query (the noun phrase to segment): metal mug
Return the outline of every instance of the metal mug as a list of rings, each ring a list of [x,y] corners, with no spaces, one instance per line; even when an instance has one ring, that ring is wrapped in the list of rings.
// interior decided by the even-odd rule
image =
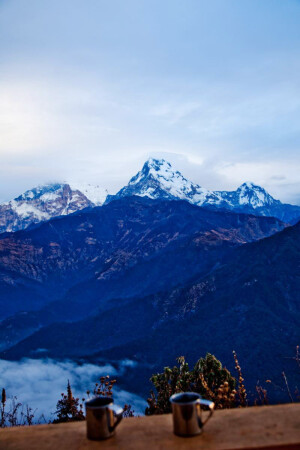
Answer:
[[[96,397],[85,402],[86,410],[87,434],[88,439],[95,440],[101,440],[109,438],[114,435],[115,429],[122,419],[123,409],[120,407],[114,405],[112,397]]]
[[[175,394],[170,397],[170,401],[172,406],[174,434],[181,436],[194,436],[202,433],[203,427],[212,415],[214,410],[214,402],[203,399],[198,393],[190,392],[181,393]],[[202,418],[202,412],[201,405],[206,405],[209,409],[209,415],[204,421]]]

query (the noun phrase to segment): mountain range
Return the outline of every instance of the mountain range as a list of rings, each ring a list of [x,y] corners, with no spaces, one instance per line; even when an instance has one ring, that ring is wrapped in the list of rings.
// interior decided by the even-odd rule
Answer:
[[[261,187],[249,182],[244,183],[234,191],[216,191],[208,190],[184,178],[180,172],[174,171],[170,163],[164,160],[158,160],[150,158],[144,165],[141,171],[136,174],[129,182],[128,185],[123,188],[114,196],[108,196],[106,202],[125,196],[137,195],[144,196],[155,199],[178,199],[185,200],[198,206],[221,209],[227,209],[232,211],[265,216],[274,216],[287,223],[296,223],[300,218],[300,207],[295,205],[284,204],[274,198]]]
[[[193,204],[208,208],[223,209],[257,215],[276,217],[287,223],[296,223],[300,218],[300,206],[284,204],[274,198],[261,187],[249,182],[244,183],[234,191],[216,191],[208,190],[188,180],[179,172],[174,170],[168,161],[150,158],[144,165],[141,171],[132,178],[127,185],[114,195],[109,195],[106,189],[88,184],[76,185],[72,183],[52,184],[37,187],[27,191],[13,200],[0,204],[0,232],[10,232],[24,229],[34,224],[60,216],[71,214],[89,207],[99,206],[125,196],[144,196],[154,199],[185,200]]]
[[[231,350],[237,350],[244,364],[244,372],[249,383],[255,383],[255,376],[272,377],[278,384],[278,367],[286,367],[285,356],[289,356],[298,342],[300,325],[299,308],[299,224],[288,227],[278,219],[197,207],[185,201],[173,200],[155,200],[144,197],[131,196],[118,199],[103,206],[84,210],[71,215],[56,218],[26,230],[1,235],[0,240],[1,358],[8,359],[51,357],[98,361],[131,358],[137,362],[141,377],[137,383],[137,390],[145,396],[145,380],[154,371],[174,362],[176,356],[183,354],[193,360],[208,351],[214,352],[229,367]],[[282,399],[282,392],[277,392],[273,399]]]
[[[165,161],[150,159],[136,176],[114,196],[109,196],[100,188],[74,186],[69,184],[45,186],[25,193],[10,204],[16,208],[35,208],[49,215],[39,219],[37,212],[26,221],[11,223],[0,236],[0,358],[18,360],[25,357],[85,360],[96,362],[118,361],[129,358],[135,362],[131,378],[121,381],[122,387],[146,396],[148,388],[146,381],[152,373],[174,363],[177,356],[185,355],[192,363],[207,352],[214,353],[229,369],[233,370],[232,349],[238,352],[245,379],[253,390],[257,380],[272,379],[270,401],[288,401],[280,376],[283,370],[288,373],[290,386],[297,384],[292,355],[300,340],[300,222],[291,225],[297,218],[297,207],[280,203],[259,187],[249,183],[244,184],[234,192],[208,191],[186,180]],[[274,210],[285,220],[275,217]]]
[[[185,281],[201,270],[208,270],[232,246],[239,245],[270,235],[284,228],[284,223],[274,218],[249,216],[230,212],[221,212],[199,208],[184,201],[154,200],[134,196],[121,198],[104,206],[85,210],[74,214],[53,219],[26,230],[0,235],[0,319],[20,310],[36,309],[52,300],[58,300],[66,296],[71,298],[73,303],[78,297],[78,303],[81,307],[80,315],[92,308],[103,307],[105,301],[114,297],[138,295],[145,292],[150,293]],[[86,299],[82,305],[82,296]]]
[[[232,371],[231,350],[237,350],[250,393],[258,380],[271,379],[275,387],[270,386],[270,398],[274,401],[288,401],[281,382],[281,370],[287,370],[292,387],[297,383],[296,372],[293,368],[291,356],[300,338],[300,264],[300,223],[287,227],[276,219],[219,211],[206,210],[182,201],[164,201],[133,197],[118,200],[103,207],[50,221],[33,230],[22,231],[1,240],[0,269],[18,267],[18,272],[38,283],[45,296],[38,309],[26,308],[24,295],[22,310],[0,322],[1,358],[12,359],[44,357],[82,359],[89,361],[117,361],[130,358],[138,364],[134,380],[138,393],[146,395],[145,380],[155,371],[175,362],[177,356],[184,355],[192,362],[208,351],[216,354]],[[62,281],[70,286],[57,300],[46,298],[46,293]],[[19,264],[15,264],[16,248],[20,249]],[[60,269],[68,260],[70,265],[62,274]],[[34,259],[28,258],[28,245]],[[74,272],[79,273],[82,279],[74,278]],[[29,267],[33,264],[37,270],[33,273]],[[83,276],[83,264],[87,272]]]

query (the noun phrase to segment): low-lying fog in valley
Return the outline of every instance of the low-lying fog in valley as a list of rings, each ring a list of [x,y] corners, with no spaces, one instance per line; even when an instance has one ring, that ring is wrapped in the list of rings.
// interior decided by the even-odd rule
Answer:
[[[5,388],[8,401],[7,404],[9,409],[11,397],[16,396],[18,401],[22,403],[23,407],[30,406],[35,414],[35,422],[53,421],[55,417],[56,404],[60,397],[62,392],[66,392],[67,382],[70,381],[74,397],[87,398],[86,391],[88,390],[92,391],[95,384],[99,379],[99,377],[109,375],[117,379],[129,368],[135,364],[131,361],[127,360],[122,361],[117,368],[112,365],[78,364],[72,361],[57,361],[50,359],[39,360],[29,359],[24,359],[20,361],[12,361],[0,360],[0,389]],[[114,387],[114,397],[115,403],[124,406],[124,404],[131,404],[135,414],[143,414],[146,406],[146,401],[140,397],[127,391]]]

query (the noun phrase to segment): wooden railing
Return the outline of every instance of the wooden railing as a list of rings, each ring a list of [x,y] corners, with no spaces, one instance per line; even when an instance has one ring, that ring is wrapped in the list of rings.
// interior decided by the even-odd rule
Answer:
[[[118,428],[115,436],[106,441],[87,441],[86,436],[86,423],[82,422],[54,425],[40,425],[28,427],[22,427],[8,428],[0,430],[0,450],[76,450],[103,449],[134,450],[138,449],[149,450],[157,450],[170,449],[174,450],[193,449],[221,450],[238,449],[275,449],[279,450],[288,449],[300,449],[300,404],[256,407],[241,409],[216,411],[213,417],[206,427],[202,435],[190,438],[181,438],[172,434],[172,419],[171,415],[129,418],[122,421]]]

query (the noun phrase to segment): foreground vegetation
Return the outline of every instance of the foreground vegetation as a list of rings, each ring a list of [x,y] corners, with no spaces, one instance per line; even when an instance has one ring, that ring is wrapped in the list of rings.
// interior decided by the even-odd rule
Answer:
[[[170,396],[176,393],[191,391],[199,393],[205,398],[214,401],[216,409],[243,407],[250,406],[240,365],[236,353],[233,351],[237,379],[230,373],[215,356],[209,353],[204,358],[200,358],[191,370],[183,355],[177,359],[177,364],[173,368],[165,367],[162,373],[154,374],[150,380],[154,387],[147,401],[148,405],[145,412],[146,415],[171,413],[171,406],[169,400]],[[8,403],[4,387],[1,394],[0,412],[0,427],[30,425],[37,423],[47,423],[44,416],[35,419],[36,412],[27,405],[20,403],[16,397],[12,397]],[[85,398],[80,399],[73,396],[71,385],[68,380],[67,387],[67,393],[61,393],[61,397],[57,403],[54,420],[47,422],[50,423],[58,423],[85,420],[83,405]],[[98,396],[105,396],[112,397],[116,380],[111,380],[109,375],[99,377],[99,382],[95,384],[92,390],[86,392],[87,398]],[[256,389],[256,397],[251,405],[261,405],[269,403],[267,390],[257,384]],[[282,372],[283,379],[288,396],[291,402],[300,401],[300,394],[297,388],[293,394],[290,389],[286,375]],[[134,411],[130,405],[124,405],[123,417],[134,417]],[[300,359],[299,346],[296,346],[296,354],[293,358],[300,370]]]

